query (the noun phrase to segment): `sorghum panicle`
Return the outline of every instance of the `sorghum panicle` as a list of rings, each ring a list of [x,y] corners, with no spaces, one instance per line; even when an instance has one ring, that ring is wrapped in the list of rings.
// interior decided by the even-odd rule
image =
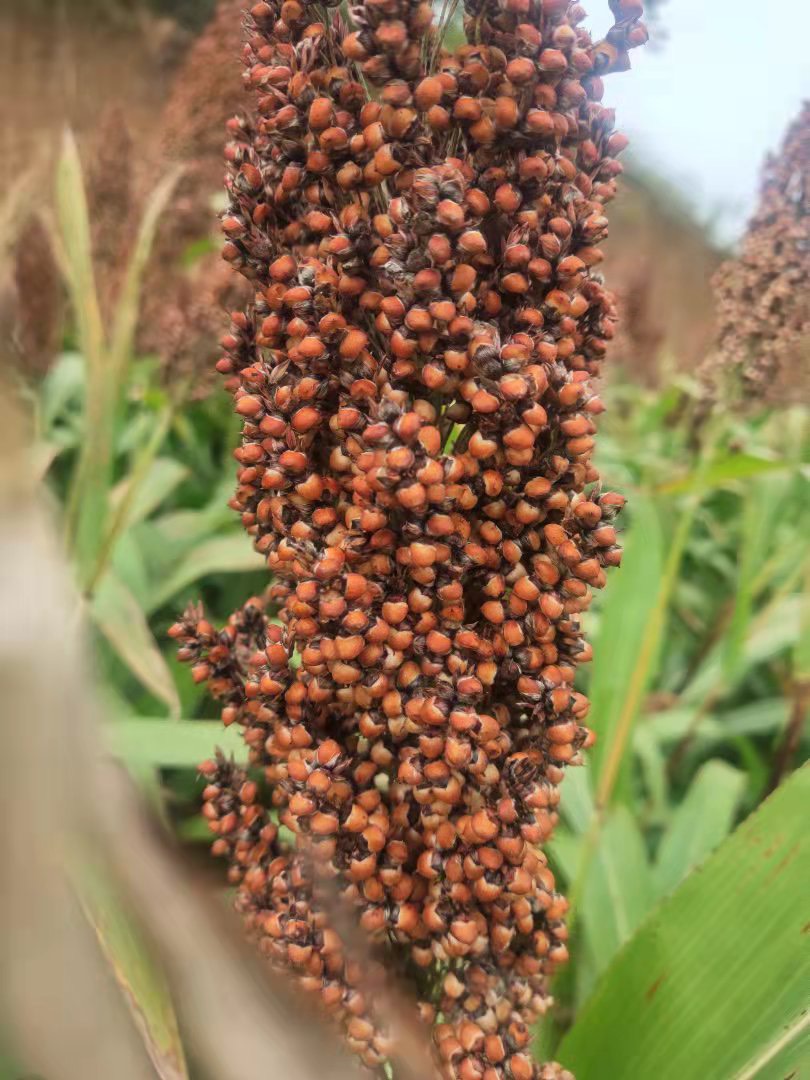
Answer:
[[[103,317],[108,321],[112,320],[120,294],[125,267],[133,249],[141,207],[133,177],[137,175],[135,145],[124,108],[118,102],[112,102],[104,108],[93,136],[87,171],[87,200],[90,214],[93,263]]]
[[[797,387],[803,381],[805,391],[810,383],[810,102],[806,102],[786,133],[780,153],[765,160],[759,205],[746,231],[740,254],[724,263],[714,278],[718,317],[716,348],[705,373],[716,382],[718,370],[738,370],[746,396],[760,400],[769,394],[780,372],[789,386]]]
[[[167,384],[186,384],[195,398],[209,394],[218,381],[214,366],[219,354],[217,340],[227,323],[230,309],[245,304],[250,294],[248,283],[222,262],[216,251],[206,252],[189,267],[184,265],[189,250],[206,244],[213,231],[213,199],[222,184],[222,134],[225,123],[241,105],[244,94],[239,56],[242,38],[243,0],[219,0],[212,16],[195,41],[173,79],[171,91],[162,112],[141,199],[142,204],[172,163],[183,168],[172,198],[172,211],[161,223],[145,277],[139,343],[142,350],[155,353],[161,358],[161,373]]]
[[[52,249],[52,242],[46,226],[35,213],[22,216],[19,232],[4,265],[0,259],[0,365],[15,365],[27,378],[38,379],[45,375],[59,352],[62,340],[65,309],[64,288]]]
[[[225,258],[252,282],[254,302],[233,318],[219,366],[243,423],[234,507],[274,576],[266,597],[252,599],[218,632],[194,609],[173,628],[182,656],[223,702],[223,721],[242,725],[251,765],[262,768],[271,794],[265,808],[256,782],[220,756],[206,764],[205,810],[251,933],[271,960],[293,969],[343,1023],[348,1041],[370,1068],[384,1063],[392,1044],[322,900],[324,881],[337,888],[388,965],[409,972],[445,1077],[520,1080],[569,1076],[558,1066],[532,1063],[529,1024],[548,1007],[548,977],[567,956],[566,906],[541,849],[557,821],[558,784],[589,741],[586,698],[573,688],[576,668],[591,656],[579,619],[619,556],[613,519],[623,499],[602,491],[591,458],[600,403],[592,385],[613,332],[614,308],[597,270],[624,139],[602,102],[602,74],[627,67],[627,49],[646,40],[638,0],[611,0],[617,22],[604,42],[593,43],[581,25],[585,12],[567,0],[467,0],[467,44],[451,54],[440,47],[427,0],[368,0],[351,9],[352,29],[335,12],[298,0],[256,3],[246,18],[246,83],[256,94],[255,117],[231,122]],[[294,847],[280,842],[276,821],[295,835]]]
[[[159,119],[156,158],[152,165],[150,184],[165,171],[167,162],[182,163],[183,170],[173,201],[172,213],[164,223],[157,239],[157,254],[170,263],[190,244],[198,241],[211,230],[211,197],[221,188],[222,168],[222,133],[224,124],[241,106],[244,93],[240,77],[241,16],[245,6],[244,0],[219,0],[212,16],[189,50],[172,81],[171,91]]]

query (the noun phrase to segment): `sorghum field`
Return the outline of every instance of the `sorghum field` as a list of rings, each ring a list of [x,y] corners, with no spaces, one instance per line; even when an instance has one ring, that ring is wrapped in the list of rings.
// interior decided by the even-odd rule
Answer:
[[[716,161],[690,158],[692,177],[722,168],[743,111],[759,186],[733,226],[647,143],[629,151],[624,128],[644,130],[656,73],[682,45],[682,0],[496,0],[197,0],[9,0],[0,10],[0,700],[2,704],[0,1074],[10,1080],[304,1080],[357,1077],[397,1080],[783,1080],[810,1077],[810,729],[810,85],[779,130],[757,98],[780,71],[745,71],[713,97],[711,65],[679,73],[705,87],[705,106],[693,109],[694,142],[715,131]],[[727,7],[724,49],[744,53],[750,37],[795,33],[749,3]],[[663,103],[655,125],[677,146],[680,117]]]

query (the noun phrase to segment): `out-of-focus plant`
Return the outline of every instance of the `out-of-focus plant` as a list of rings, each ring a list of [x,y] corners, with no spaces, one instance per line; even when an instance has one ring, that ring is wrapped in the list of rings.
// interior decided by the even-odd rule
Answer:
[[[723,264],[714,280],[718,320],[716,349],[708,359],[703,373],[715,396],[729,392],[731,373],[740,385],[734,389],[754,408],[763,399],[805,401],[810,390],[810,104],[808,100],[788,130],[779,153],[768,156],[763,169],[759,205],[746,230],[740,253]]]
[[[246,281],[221,260],[216,232],[216,202],[222,203],[223,151],[227,122],[245,108],[246,96],[240,63],[242,0],[220,0],[206,26],[193,44],[173,80],[171,91],[160,119],[156,152],[149,173],[160,171],[165,161],[180,163],[184,167],[170,216],[160,234],[146,272],[144,295],[144,312],[138,344],[160,356],[165,384],[183,383],[194,397],[204,396],[217,387],[214,371],[219,339],[227,326],[227,316],[231,309],[244,306],[248,293]]]
[[[171,172],[147,201],[132,252],[120,275],[120,284],[106,321],[100,303],[82,171],[75,141],[67,136],[59,167],[54,241],[68,288],[75,323],[76,351],[65,353],[35,392],[38,461],[52,491],[63,504],[64,534],[91,617],[115,654],[136,681],[117,679],[125,698],[138,705],[137,683],[174,715],[181,711],[181,695],[149,625],[149,618],[199,574],[250,568],[251,557],[220,535],[228,514],[211,505],[211,488],[221,479],[222,421],[214,403],[200,406],[195,425],[175,412],[184,387],[162,388],[156,379],[154,361],[135,359],[133,348],[143,273],[159,221],[174,191],[178,173]],[[187,486],[186,510],[177,514],[164,506],[181,485]]]
[[[346,1080],[353,1074],[304,1009],[256,963],[220,905],[204,894],[194,874],[143,814],[127,776],[103,754],[107,729],[88,681],[76,610],[80,602],[41,499],[41,486],[17,440],[22,426],[5,393],[0,402],[0,595],[4,617],[0,625],[0,707],[5,778],[0,793],[0,841],[5,879],[0,894],[0,1076],[40,1076],[73,1080],[112,1076],[119,1080],[187,1080],[188,1076],[235,1080],[258,1074],[304,1080],[326,1075]]]
[[[59,351],[64,319],[64,288],[52,255],[49,234],[32,206],[31,190],[36,190],[35,172],[32,168],[7,190],[0,200],[0,366],[8,371],[24,371],[27,377],[38,377],[46,372]]]
[[[801,903],[810,862],[810,846],[805,825],[807,799],[810,795],[810,765],[798,771],[668,898],[650,912],[607,969],[558,1051],[583,1080],[704,1077],[720,1080],[760,1080],[799,1076],[807,1063],[810,1044],[807,998],[806,912]],[[620,907],[627,878],[643,880],[643,865],[631,836],[617,822],[612,855],[598,869],[597,879],[603,883],[602,902],[626,916],[633,914]],[[693,829],[706,841],[702,816],[723,814],[713,810],[713,790],[720,774],[702,774],[704,794],[700,801],[691,797],[682,805],[677,838],[666,848],[668,861],[678,851],[683,867],[698,846],[689,839]],[[719,783],[716,796],[722,807],[728,802],[727,788]]]
[[[803,592],[810,561],[803,539],[810,525],[810,428],[806,409],[742,420],[732,415],[716,415],[698,447],[693,442],[692,413],[701,408],[700,389],[676,377],[665,391],[648,391],[614,381],[601,447],[601,466],[630,497],[622,573],[592,616],[595,658],[588,683],[597,737],[588,768],[569,777],[562,809],[565,823],[552,842],[552,857],[573,895],[575,954],[573,971],[557,983],[558,1023],[564,1030],[604,984],[614,958],[648,916],[721,841],[743,814],[751,811],[788,768],[807,755],[807,739],[795,730],[807,706],[805,652],[808,647],[808,598]],[[553,1049],[560,1032],[549,1025],[543,1035]]]
[[[77,565],[81,590],[91,596],[106,570],[112,546],[127,522],[127,513],[137,487],[131,485],[123,508],[110,517],[110,496],[114,473],[114,439],[120,420],[124,388],[132,357],[132,345],[137,320],[141,277],[160,217],[169,201],[177,176],[171,175],[158,186],[144,215],[134,251],[125,270],[119,295],[108,325],[104,322],[96,281],[87,204],[78,150],[73,137],[67,134],[58,171],[56,197],[58,227],[53,238],[69,292],[77,331],[77,340],[87,373],[82,434],[68,487],[65,523],[66,538]],[[152,438],[143,454],[147,463],[154,454],[160,439]]]

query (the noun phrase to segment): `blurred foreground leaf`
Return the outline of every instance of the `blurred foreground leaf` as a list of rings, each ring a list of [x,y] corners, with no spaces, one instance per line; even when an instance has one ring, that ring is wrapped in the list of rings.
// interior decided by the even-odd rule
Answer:
[[[85,867],[81,873],[76,875],[77,886],[83,906],[143,1040],[157,1075],[162,1080],[183,1080],[188,1076],[182,1042],[168,984],[162,971],[155,962],[145,942],[122,905],[111,883],[100,874]]]
[[[651,914],[613,963],[557,1051],[559,1058],[583,1080],[639,1080],[643,1077],[670,1080],[699,1077],[703,1080],[762,1080],[792,1076],[807,1065],[810,1048],[810,1011],[806,1008],[810,950],[806,905],[801,902],[808,879],[810,844],[805,812],[810,798],[810,766],[806,766],[786,781],[719,849],[707,863]]]

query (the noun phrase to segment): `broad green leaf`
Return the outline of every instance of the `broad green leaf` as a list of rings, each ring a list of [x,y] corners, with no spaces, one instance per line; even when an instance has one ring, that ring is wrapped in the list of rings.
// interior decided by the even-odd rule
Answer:
[[[694,707],[676,708],[654,713],[648,717],[636,732],[637,739],[648,736],[663,745],[677,742],[688,734],[703,744],[712,744],[739,735],[756,736],[780,730],[787,720],[787,701],[783,698],[768,698],[710,715],[703,715]]]
[[[782,1035],[764,1049],[762,1055],[733,1077],[733,1080],[799,1080],[803,1080],[810,1062],[810,1013],[806,1012],[792,1023],[786,1025]]]
[[[786,522],[783,530],[776,529],[777,537],[772,539],[767,555],[762,564],[757,568],[754,576],[753,589],[755,597],[759,597],[768,589],[773,586],[781,592],[784,581],[793,579],[796,575],[796,551],[802,537],[806,532],[808,525],[797,525],[792,522]],[[779,519],[784,517],[784,509],[780,508]],[[810,506],[810,500],[805,500]]]
[[[566,771],[562,788],[563,796],[560,803],[560,810],[565,820],[575,832],[585,832],[594,812],[594,806],[591,788],[591,772],[587,760],[584,767],[571,768]]]
[[[183,466],[179,466],[170,459],[164,459],[165,463],[162,469],[151,475],[160,448],[166,436],[171,421],[171,408],[165,408],[162,415],[152,418],[152,428],[148,438],[135,455],[117,502],[111,498],[111,511],[103,540],[94,563],[87,585],[87,593],[91,595],[104,574],[121,541],[132,535],[126,531],[138,522],[138,515],[147,516],[152,510],[188,472]],[[178,475],[178,469],[182,470],[182,475]]]
[[[126,527],[131,527],[146,518],[157,509],[189,474],[188,467],[171,458],[164,457],[153,460],[130,502],[127,513]],[[115,487],[111,494],[112,507],[116,508],[127,498],[133,477],[129,476]]]
[[[719,729],[728,735],[737,736],[756,736],[782,730],[787,719],[787,704],[785,698],[762,698],[762,699],[729,709],[717,714],[717,724]]]
[[[693,868],[700,864],[728,835],[746,783],[745,774],[718,760],[710,760],[699,769],[684,799],[675,810],[671,823],[660,844],[653,872],[654,887],[657,896],[663,896],[673,891]]]
[[[161,582],[174,572],[181,561],[187,554],[191,546],[183,542],[172,540],[155,524],[156,519],[153,517],[140,523],[119,538],[116,543],[113,561],[113,565],[117,567],[119,552],[129,538],[137,545],[145,569],[148,585],[136,594],[143,607],[149,612],[151,607],[151,595]]]
[[[656,493],[670,495],[699,491],[703,491],[722,486],[734,481],[745,480],[765,474],[783,471],[792,468],[792,463],[782,458],[772,458],[741,453],[716,458],[708,468],[701,473],[699,467],[683,477],[665,482],[656,488]]]
[[[150,767],[196,767],[204,760],[211,757],[217,747],[239,760],[245,760],[246,753],[240,730],[234,727],[224,728],[218,721],[186,720],[171,722],[164,719],[139,718],[123,718],[110,722],[105,729],[112,751],[130,766],[139,769]]]
[[[598,791],[608,758],[623,757],[625,745],[653,674],[658,654],[662,620],[665,614],[666,598],[662,595],[667,586],[663,580],[664,538],[657,508],[651,499],[638,494],[633,501],[632,520],[624,541],[625,549],[621,568],[613,573],[601,608],[597,635],[594,641],[594,660],[589,692],[591,702],[590,723],[597,735],[597,741],[589,756],[593,787]]]
[[[590,938],[587,933],[578,937],[574,946],[577,950],[572,981],[574,985],[573,1000],[570,1007],[575,1014],[592,993],[598,981],[600,973],[593,951]],[[555,1046],[554,1059],[556,1059],[556,1048],[564,1032],[561,1031]]]
[[[75,886],[86,915],[96,934],[100,945],[134,1020],[158,1076],[163,1080],[182,1080],[188,1076],[183,1046],[169,986],[164,974],[112,884],[102,872],[85,866],[74,874]]]
[[[675,411],[679,409],[683,394],[683,387],[677,384],[676,377],[676,366],[673,362],[671,376],[663,381],[662,387],[653,391],[647,399],[648,404],[638,414],[638,428],[642,435],[655,435],[667,427],[667,419]]]
[[[558,826],[548,844],[548,852],[554,867],[561,875],[564,882],[569,883],[574,879],[577,872],[580,855],[581,838],[564,826]]]
[[[754,666],[768,661],[785,650],[794,646],[800,635],[801,625],[802,597],[795,595],[784,597],[760,611],[750,623],[749,633],[743,648],[743,661],[737,670],[743,672],[750,671]],[[701,703],[719,686],[723,685],[723,652],[721,643],[713,648],[702,665],[683,692],[682,699],[686,702]],[[724,689],[728,690],[733,688],[727,684]]]
[[[91,230],[82,168],[77,144],[73,133],[68,130],[64,135],[56,176],[56,210],[58,233],[53,238],[57,256],[66,279],[77,323],[82,355],[92,371],[103,362],[104,333],[93,264]]]
[[[767,662],[796,643],[800,635],[801,601],[800,596],[789,596],[759,612],[751,623],[750,632],[743,651],[744,662],[739,666],[742,672],[750,670],[754,665]],[[701,696],[705,689],[722,679],[722,657],[715,648],[684,692],[684,698],[688,700]]]
[[[156,424],[156,413],[165,407],[165,403],[156,409],[143,407],[134,412],[130,412],[126,418],[126,422],[116,431],[116,452],[123,457],[128,456],[135,457],[143,446],[148,443],[154,432]],[[134,377],[130,367],[125,388],[128,394],[133,393],[137,401],[138,391],[133,388]],[[146,387],[143,392],[146,397]]]
[[[233,493],[234,481],[229,470],[212,489],[210,498],[203,508],[195,510],[184,509],[174,510],[156,516],[153,520],[155,526],[170,542],[193,545],[226,527],[233,528],[236,518],[234,512],[227,504]]]
[[[65,352],[58,359],[45,376],[39,394],[39,413],[40,433],[42,437],[48,438],[55,423],[61,419],[68,405],[80,402],[84,393],[86,376],[84,360],[80,354],[73,352]]]
[[[648,725],[636,729],[633,742],[635,753],[637,757],[646,793],[650,804],[649,819],[658,822],[665,818],[667,811],[668,780],[666,759],[661,747],[651,732]]]
[[[180,174],[177,168],[159,183],[147,200],[132,254],[126,265],[112,325],[107,334],[102,318],[92,258],[92,246],[86,194],[80,159],[75,140],[69,132],[65,137],[57,175],[57,215],[59,230],[54,242],[68,286],[78,330],[80,348],[88,367],[82,442],[68,496],[66,530],[76,559],[82,591],[90,596],[101,575],[99,565],[110,553],[103,547],[110,530],[109,499],[113,473],[114,434],[121,406],[121,394],[132,355],[133,338],[139,310],[141,281],[159,221]]]
[[[125,531],[119,538],[112,554],[112,571],[138,601],[139,605],[143,608],[143,598],[148,594],[150,587],[150,570],[142,553],[138,529]]]
[[[798,637],[794,647],[793,658],[794,680],[800,682],[810,680],[810,559],[807,559],[805,571],[805,588],[803,593]]]
[[[806,766],[791,777],[725,841],[698,872],[689,876],[675,893],[654,910],[612,964],[557,1051],[558,1058],[582,1080],[685,1080],[748,1080],[791,1076],[807,1067],[808,1031],[807,987],[810,976],[810,937],[805,897],[810,866],[810,836],[805,819],[810,793],[810,767]]]
[[[761,480],[752,484],[744,500],[742,519],[742,537],[738,553],[737,578],[731,622],[724,635],[722,664],[724,679],[732,681],[739,670],[745,640],[753,612],[753,582],[754,568],[760,560],[763,542],[767,541],[770,530],[768,513],[762,505],[764,486]]]
[[[593,981],[592,966],[587,947],[587,943],[581,936],[577,936],[575,944],[576,952],[576,962],[564,965],[554,979],[553,987],[554,997],[554,1007],[547,1012],[544,1018],[537,1026],[535,1043],[533,1050],[537,1061],[550,1061],[556,1059],[556,1049],[569,1023],[567,1019],[576,1002],[583,996],[577,984],[581,978],[586,986]]]
[[[737,577],[732,618],[725,635],[723,663],[724,678],[732,683],[739,674],[743,659],[744,648],[754,610],[756,572],[764,564],[773,543],[773,522],[779,519],[778,508],[784,501],[792,480],[790,475],[756,479],[746,492],[741,519],[742,536],[737,555]]]
[[[158,583],[148,600],[148,609],[151,613],[183,590],[208,574],[260,570],[265,564],[263,558],[254,551],[247,537],[240,531],[229,535],[215,537],[201,543],[190,551],[182,560],[174,572]]]
[[[134,596],[112,571],[108,571],[100,583],[90,605],[93,620],[112,647],[138,680],[160,700],[166,703],[172,715],[177,716],[180,710],[179,699],[172,675],[149,627],[143,611]]]
[[[758,749],[752,739],[742,736],[734,736],[729,741],[730,750],[738,755],[740,766],[747,774],[747,788],[756,806],[769,792],[768,783],[772,770],[766,758]]]
[[[217,507],[210,506],[200,510],[178,510],[159,515],[152,519],[152,523],[164,541],[176,546],[190,548],[211,537],[216,534],[221,534],[224,529],[232,530],[234,523],[234,514],[227,505],[227,500],[231,497],[233,484],[229,484],[227,488],[222,488],[223,499]]]
[[[185,509],[153,514],[149,519],[138,524],[133,533],[137,534],[139,546],[149,570],[152,581],[156,583],[167,581],[195,548],[208,541],[227,535],[233,535],[235,528],[234,514],[227,504],[233,490],[233,479],[227,475],[214,489],[210,500],[202,509],[194,510]],[[249,539],[245,536],[245,548],[249,551],[251,547]]]
[[[112,464],[112,436],[115,407],[114,389],[106,349],[105,337],[92,257],[92,243],[84,179],[76,141],[72,133],[66,132],[57,171],[56,193],[57,233],[54,237],[54,245],[67,285],[78,333],[79,347],[87,368],[83,435],[67,501],[67,531],[78,566],[80,579],[84,584],[104,530],[107,510],[106,503]]]
[[[592,858],[582,891],[581,916],[597,975],[602,972],[619,949],[630,937],[648,911],[652,898],[650,869],[642,836],[634,817],[625,806],[619,805],[613,809],[600,832],[598,845]]]

